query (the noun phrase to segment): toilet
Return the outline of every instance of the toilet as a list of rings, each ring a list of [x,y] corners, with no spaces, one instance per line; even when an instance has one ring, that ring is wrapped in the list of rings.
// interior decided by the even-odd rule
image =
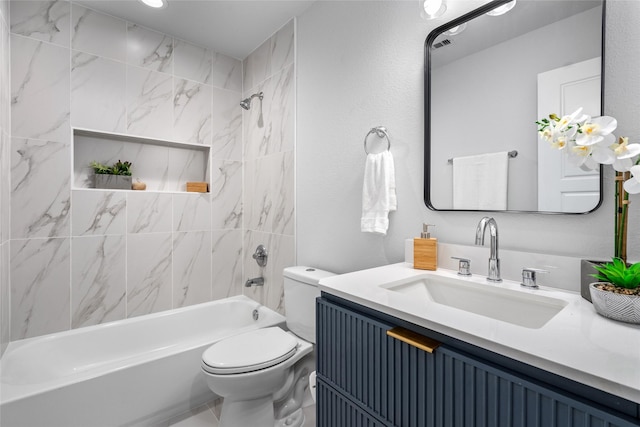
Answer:
[[[315,342],[315,299],[320,295],[318,281],[335,274],[309,267],[297,266],[284,269],[284,298],[287,331],[277,326],[259,329],[227,338],[214,344],[203,353],[201,366],[208,386],[215,394],[224,398],[220,420],[220,427],[238,427],[242,426],[261,427],[287,426],[298,427],[304,424],[304,417],[300,409],[303,394],[308,385],[309,369],[302,366],[304,358],[312,353]]]

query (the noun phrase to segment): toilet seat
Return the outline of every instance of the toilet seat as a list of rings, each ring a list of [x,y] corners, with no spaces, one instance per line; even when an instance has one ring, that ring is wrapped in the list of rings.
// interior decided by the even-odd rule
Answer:
[[[212,374],[240,374],[268,368],[278,364],[290,358],[297,352],[298,341],[294,336],[278,327],[259,329],[227,338],[215,343],[204,352],[202,358],[202,369]]]

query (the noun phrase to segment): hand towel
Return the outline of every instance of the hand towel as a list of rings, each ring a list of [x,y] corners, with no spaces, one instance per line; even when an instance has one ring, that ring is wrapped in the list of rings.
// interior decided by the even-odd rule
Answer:
[[[385,235],[388,229],[389,222],[388,217],[389,212],[397,210],[397,204],[395,180],[395,171],[393,157],[389,151],[385,151],[380,153],[368,154],[366,159],[364,177],[362,200],[361,232],[379,233]]]
[[[508,166],[508,152],[500,152],[453,158],[453,209],[481,210],[507,210]]]

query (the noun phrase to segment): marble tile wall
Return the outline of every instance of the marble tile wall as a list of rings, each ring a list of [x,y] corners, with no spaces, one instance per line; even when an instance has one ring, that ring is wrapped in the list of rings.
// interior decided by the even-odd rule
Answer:
[[[0,89],[3,109],[2,114],[2,172],[11,178],[1,177],[0,213],[2,217],[0,312],[2,319],[2,345],[14,340],[135,316],[242,293],[243,199],[243,167],[242,112],[238,105],[242,94],[242,62],[129,22],[88,9],[72,1],[0,1],[2,39]],[[86,189],[72,167],[72,127],[198,144],[211,148],[195,152],[211,154],[208,159],[163,149],[130,155],[155,158],[148,168],[157,168],[160,176],[175,174],[174,181],[188,181],[189,175],[166,166],[160,158],[181,158],[182,164],[203,163],[212,188],[209,194],[188,194],[160,179],[156,191],[138,192]],[[93,152],[113,155],[114,147],[104,143],[95,145]],[[285,230],[292,214],[279,215],[277,230]],[[273,195],[274,206],[289,206],[287,197]],[[275,171],[285,163],[284,156],[271,162]]]
[[[10,246],[10,233],[9,229],[11,208],[10,189],[10,160],[11,120],[10,115],[11,109],[10,92],[11,94],[10,73],[9,16],[9,2],[5,0],[0,0],[0,357],[10,341],[10,273],[9,268]]]
[[[255,98],[249,111],[243,111],[245,183],[244,193],[244,280],[262,275],[265,279],[265,287],[246,289],[245,294],[284,314],[282,269],[295,264],[295,202],[294,198],[295,138],[294,132],[295,90],[295,63],[294,59],[295,21],[291,20],[243,61],[243,96],[247,97],[254,93],[262,91],[265,95],[262,104]],[[270,255],[266,268],[259,268],[251,256],[258,244],[265,244]]]

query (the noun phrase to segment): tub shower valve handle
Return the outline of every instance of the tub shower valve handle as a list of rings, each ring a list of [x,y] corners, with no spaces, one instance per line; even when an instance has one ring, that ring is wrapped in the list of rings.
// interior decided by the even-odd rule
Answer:
[[[537,273],[549,273],[548,270],[539,269],[530,267],[522,269],[522,281],[521,286],[531,288],[538,288],[537,279]]]
[[[471,260],[467,258],[457,257],[452,257],[450,258],[459,260],[458,271],[457,275],[466,276],[471,276],[470,269]]]
[[[253,255],[252,256],[254,260],[256,260],[257,264],[261,267],[265,267],[267,264],[268,254],[266,249],[264,245],[260,244],[256,249]]]

